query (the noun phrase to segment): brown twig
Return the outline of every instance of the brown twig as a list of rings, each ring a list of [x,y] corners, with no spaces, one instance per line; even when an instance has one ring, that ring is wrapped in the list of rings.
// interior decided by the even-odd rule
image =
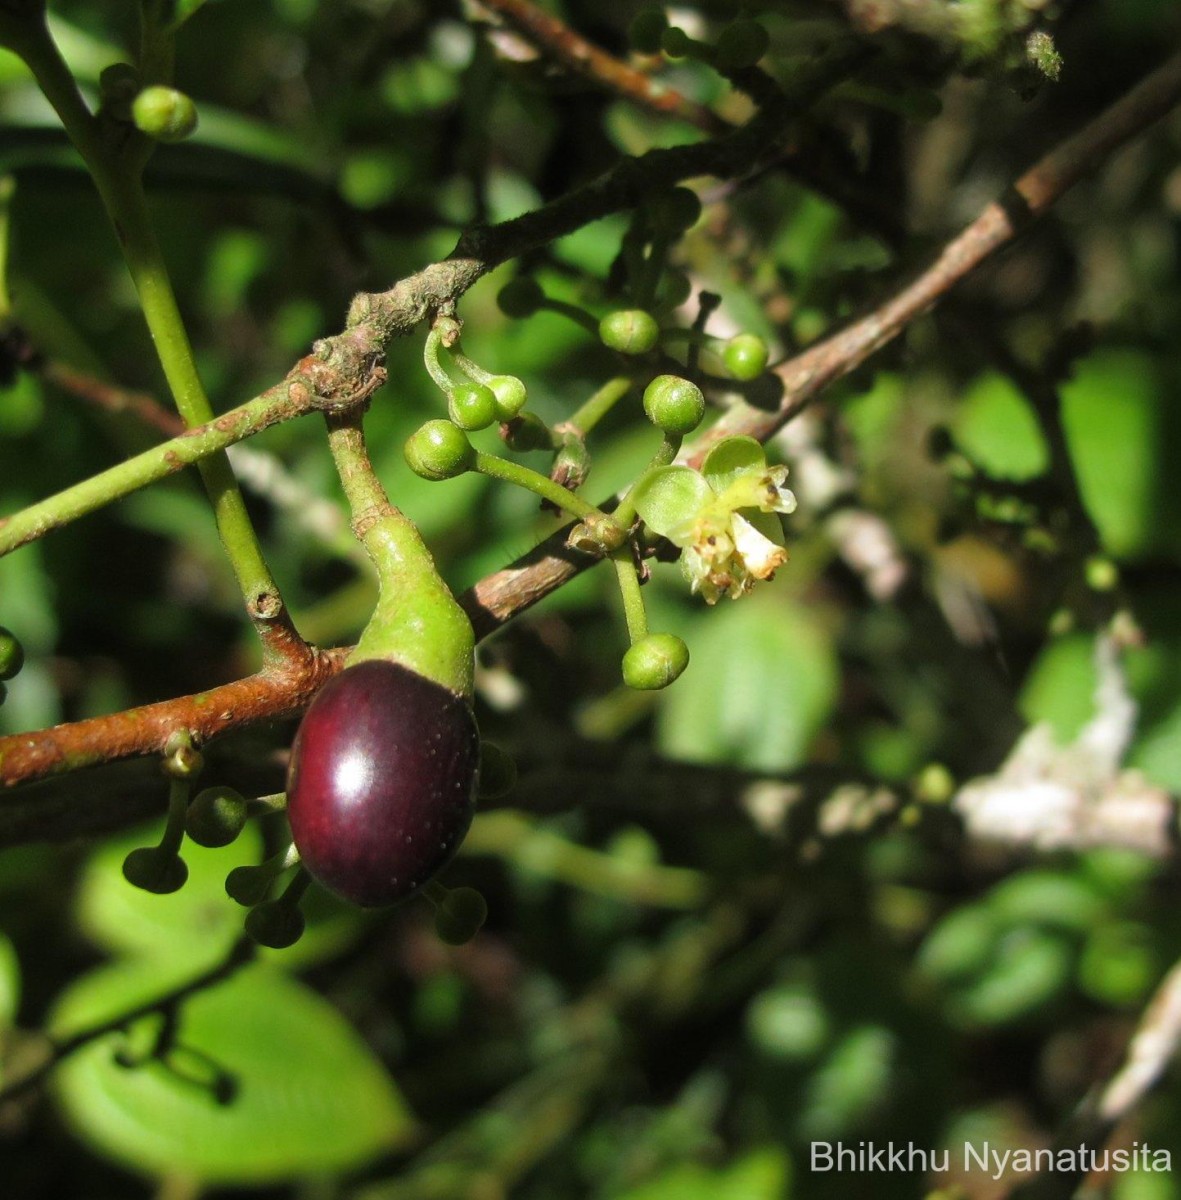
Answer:
[[[992,204],[946,247],[931,266],[874,311],[778,368],[787,390],[777,411],[769,414],[741,404],[730,411],[694,446],[691,461],[700,463],[710,445],[730,434],[747,434],[765,440],[815,398],[829,384],[854,370],[1001,248],[1013,240],[1087,172],[1181,101],[1181,55],[1176,55],[1023,175],[1005,201]],[[752,131],[761,139],[768,130],[759,119],[710,145],[658,151],[622,165],[602,179],[514,221],[466,234],[450,257],[378,294],[364,294],[354,302],[348,332],[323,342],[304,372],[319,395],[339,393],[347,379],[371,370],[374,351],[395,335],[407,333],[432,311],[449,306],[492,267],[606,213],[627,206],[663,173],[663,182],[705,170],[714,152],[713,170],[730,174],[738,171]],[[306,652],[303,666],[227,684],[196,697],[183,697],[126,713],[0,738],[0,785],[10,785],[96,762],[159,751],[171,730],[188,727],[199,740],[261,719],[298,712],[342,661],[346,651]],[[567,582],[596,560],[568,550],[561,530],[517,562],[489,576],[460,598],[482,638]],[[807,82],[814,89],[837,69],[831,62]],[[316,385],[321,373],[337,391]],[[837,58],[843,71],[849,60]]]
[[[730,127],[708,109],[690,100],[678,91],[654,81],[650,76],[608,53],[587,40],[558,18],[540,9],[528,0],[480,0],[481,6],[499,14],[515,29],[568,69],[617,94],[647,109],[683,120],[710,135],[717,135]]]
[[[161,753],[170,735],[179,729],[187,730],[199,745],[229,730],[263,720],[295,715],[305,708],[319,688],[343,665],[348,649],[321,650],[294,639],[290,654],[278,668],[273,666],[254,675],[198,693],[98,717],[0,738],[0,787],[136,755]]]
[[[935,261],[882,305],[777,368],[786,390],[777,411],[768,413],[740,404],[726,413],[694,447],[693,462],[699,463],[712,445],[723,438],[741,433],[765,441],[834,381],[850,373],[901,333],[910,323],[940,302],[954,287],[997,252],[1011,243],[1081,178],[1093,171],[1121,146],[1181,102],[1181,55],[1175,55],[1072,137],[1068,138],[1021,176],[1002,199],[989,205],[970,225],[945,246]]]

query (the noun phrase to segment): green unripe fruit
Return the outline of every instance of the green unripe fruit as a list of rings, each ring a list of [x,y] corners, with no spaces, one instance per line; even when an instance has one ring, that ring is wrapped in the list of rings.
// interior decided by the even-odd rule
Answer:
[[[487,381],[486,385],[492,392],[495,398],[497,419],[504,423],[511,420],[521,412],[527,400],[527,390],[525,385],[519,378],[509,375],[494,376]]]
[[[517,780],[517,769],[514,761],[504,750],[494,743],[482,741],[480,749],[479,784],[479,798],[484,799],[496,799],[502,797],[511,791]]]
[[[735,21],[723,30],[715,44],[715,60],[718,66],[725,69],[741,69],[754,66],[766,54],[771,40],[765,27],[755,20],[743,18]]]
[[[633,20],[629,28],[629,42],[636,50],[644,54],[658,54],[661,50],[662,36],[668,25],[666,14],[662,8],[655,6],[650,6],[641,10]]]
[[[135,887],[156,894],[170,894],[179,890],[187,880],[188,874],[187,866],[179,856],[157,847],[142,847],[129,853],[123,863],[123,874],[127,881]]]
[[[661,39],[661,47],[664,53],[670,58],[683,58],[689,56],[695,48],[693,40],[682,30],[676,27],[670,27],[664,30]]]
[[[4,683],[0,682],[0,706],[2,706],[7,699],[8,691],[7,687]]]
[[[643,354],[653,349],[658,343],[660,332],[659,326],[649,312],[638,310],[620,310],[609,314],[602,319],[599,326],[599,334],[602,341],[608,348],[629,355]]]
[[[448,410],[451,421],[463,431],[475,431],[486,428],[497,419],[497,407],[495,395],[490,388],[480,384],[457,384],[448,397]]]
[[[686,302],[692,293],[692,281],[684,272],[677,270],[666,270],[662,275],[656,291],[656,301],[659,306],[667,308],[677,308]]]
[[[701,215],[702,207],[697,194],[687,187],[679,186],[657,194],[648,201],[646,207],[652,225],[663,232],[671,234],[681,233],[694,225]]]
[[[275,877],[275,870],[273,866],[265,864],[251,866],[247,865],[235,868],[228,873],[224,884],[227,895],[242,907],[254,907],[264,900]]]
[[[689,661],[689,651],[683,640],[673,634],[651,634],[634,643],[625,654],[622,663],[623,678],[628,687],[638,690],[659,690],[674,682],[684,671]]]
[[[404,455],[407,463],[414,473],[425,479],[436,481],[454,477],[462,474],[474,467],[476,453],[462,430],[449,420],[437,419],[425,423],[405,442]]]
[[[24,652],[20,641],[7,628],[0,626],[0,680],[10,679],[20,672],[24,662]]]
[[[768,347],[761,337],[753,334],[745,333],[736,335],[727,342],[722,353],[723,362],[733,378],[742,381],[750,381],[759,377],[765,369],[769,358]]]
[[[186,833],[197,844],[212,848],[224,846],[233,842],[244,828],[247,818],[247,804],[245,798],[237,791],[228,787],[220,786],[204,789],[194,798],[186,813],[185,821]]]
[[[652,380],[644,391],[643,406],[648,419],[665,433],[673,435],[685,435],[691,432],[700,424],[705,412],[705,400],[700,388],[687,379],[672,375],[661,375]]]
[[[159,85],[146,88],[135,97],[131,107],[132,120],[140,131],[162,142],[175,142],[185,139],[195,131],[198,123],[197,110],[192,100],[186,94],[171,88]]]
[[[479,891],[469,887],[463,887],[449,891],[436,910],[435,923],[436,932],[440,939],[450,945],[462,945],[473,939],[487,919],[487,903]]]
[[[500,291],[497,297],[498,306],[505,315],[514,318],[525,318],[532,315],[540,309],[545,301],[545,295],[540,286],[531,277],[518,277],[505,285]]]
[[[246,916],[245,929],[248,936],[259,945],[274,949],[287,948],[299,940],[305,930],[305,919],[297,906],[286,900],[281,899],[260,904]]]
[[[532,413],[524,412],[506,424],[503,433],[506,445],[512,450],[518,452],[525,452],[543,450],[552,450],[554,446],[554,436],[547,425]]]

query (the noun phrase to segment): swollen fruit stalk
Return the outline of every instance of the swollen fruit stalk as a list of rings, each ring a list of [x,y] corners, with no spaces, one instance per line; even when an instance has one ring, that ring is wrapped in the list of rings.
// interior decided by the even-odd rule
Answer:
[[[293,744],[287,780],[287,808],[294,844],[309,875],[344,899],[365,907],[393,904],[414,894],[451,858],[471,823],[477,791],[480,753],[478,732],[471,706],[474,665],[474,636],[471,623],[441,577],[413,522],[391,504],[369,466],[358,427],[341,426],[329,433],[351,509],[366,518],[355,526],[380,578],[377,605],[345,669],[320,690],[305,714]],[[466,448],[465,435],[445,421],[433,424],[446,426]]]

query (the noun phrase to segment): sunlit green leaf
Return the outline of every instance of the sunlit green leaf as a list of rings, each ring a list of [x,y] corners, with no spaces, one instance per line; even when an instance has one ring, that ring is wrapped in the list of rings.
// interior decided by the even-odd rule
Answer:
[[[1032,478],[1044,472],[1049,464],[1049,454],[1041,428],[1027,400],[1006,376],[996,373],[987,373],[977,378],[962,398],[954,422],[955,439],[966,454],[987,473],[995,478],[1020,481]]]
[[[787,770],[802,762],[812,738],[828,718],[836,698],[838,674],[834,651],[828,637],[807,611],[771,596],[723,603],[687,637],[692,653],[693,686],[673,688],[662,699],[658,720],[660,746],[669,755],[694,761],[723,762],[754,769]]]
[[[83,871],[77,898],[79,924],[91,939],[108,951],[203,963],[217,960],[242,933],[243,910],[225,894],[224,876],[236,866],[257,863],[263,858],[262,842],[255,824],[250,824],[230,846],[210,850],[186,841],[181,853],[189,869],[189,880],[180,890],[169,895],[153,895],[131,885],[123,877],[121,865],[128,852],[137,847],[156,843],[160,827],[140,828],[112,838],[91,856]]]
[[[100,1153],[137,1172],[152,1175],[181,1174],[209,1184],[261,1184],[358,1167],[379,1154],[405,1144],[413,1132],[413,1120],[390,1079],[342,1016],[316,993],[272,968],[256,964],[184,1001],[172,1071],[156,1060],[132,1069],[114,1061],[119,1049],[143,1050],[159,1022],[152,1016],[134,1024],[129,1035],[114,1033],[95,1040],[64,1062],[55,1076],[55,1096],[71,1126]],[[100,970],[82,978],[63,996],[51,1020],[58,1036],[94,1026],[159,995],[186,978],[185,970],[138,962]],[[233,1082],[232,1103],[218,1103],[210,1085],[220,1076]]]
[[[1157,542],[1156,515],[1164,465],[1158,461],[1164,400],[1156,364],[1149,356],[1133,350],[1103,350],[1079,364],[1072,379],[1062,385],[1063,420],[1083,498],[1109,552],[1121,556],[1142,554]]]

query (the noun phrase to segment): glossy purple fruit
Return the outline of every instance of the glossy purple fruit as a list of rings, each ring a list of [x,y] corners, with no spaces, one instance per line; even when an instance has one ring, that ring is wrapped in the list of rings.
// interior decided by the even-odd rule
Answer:
[[[415,893],[451,858],[469,827],[473,815],[479,758],[479,736],[470,705],[447,689],[396,663],[369,659],[347,668],[322,688],[304,716],[293,744],[287,782],[288,814],[294,840],[305,867],[320,884],[350,902],[367,907],[391,904]]]

